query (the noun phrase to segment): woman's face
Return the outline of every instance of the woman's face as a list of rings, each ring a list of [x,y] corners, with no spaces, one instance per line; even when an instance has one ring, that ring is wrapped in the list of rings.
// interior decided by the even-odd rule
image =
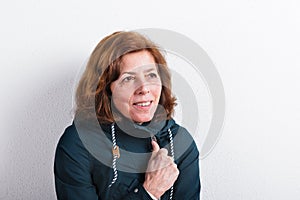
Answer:
[[[136,52],[127,54],[123,56],[121,64],[121,72],[119,78],[111,84],[112,99],[116,108],[126,117],[138,123],[150,121],[153,117],[157,107],[160,98],[162,85],[153,56],[146,50]]]

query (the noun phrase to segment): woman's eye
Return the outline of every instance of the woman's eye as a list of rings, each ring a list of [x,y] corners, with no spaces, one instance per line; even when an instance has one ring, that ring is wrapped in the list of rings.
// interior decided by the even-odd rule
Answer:
[[[157,78],[158,77],[156,73],[150,73],[148,76],[151,78]]]
[[[128,82],[135,79],[134,78],[133,76],[127,76],[129,77],[125,77],[122,81],[123,82]]]

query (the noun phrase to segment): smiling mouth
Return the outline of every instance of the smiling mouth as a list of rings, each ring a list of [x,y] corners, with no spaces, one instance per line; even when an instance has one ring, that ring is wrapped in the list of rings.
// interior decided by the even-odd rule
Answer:
[[[142,102],[138,102],[132,104],[135,106],[140,107],[149,107],[152,103],[154,101],[146,101]]]

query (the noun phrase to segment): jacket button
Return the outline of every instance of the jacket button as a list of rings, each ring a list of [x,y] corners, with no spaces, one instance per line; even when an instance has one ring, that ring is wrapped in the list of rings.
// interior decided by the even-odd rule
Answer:
[[[135,188],[134,191],[134,193],[137,193],[139,191],[138,188]]]

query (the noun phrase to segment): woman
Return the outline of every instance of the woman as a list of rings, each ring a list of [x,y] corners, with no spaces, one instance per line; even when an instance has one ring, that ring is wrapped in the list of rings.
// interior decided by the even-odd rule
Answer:
[[[76,108],[73,124],[67,127],[57,146],[54,167],[56,192],[58,199],[110,200],[114,199],[118,200],[167,199],[188,200],[199,199],[200,188],[199,171],[199,154],[195,143],[189,133],[172,119],[176,99],[171,94],[171,77],[164,57],[156,45],[147,38],[136,32],[116,32],[102,39],[92,53],[84,73],[79,83],[76,94]]]

